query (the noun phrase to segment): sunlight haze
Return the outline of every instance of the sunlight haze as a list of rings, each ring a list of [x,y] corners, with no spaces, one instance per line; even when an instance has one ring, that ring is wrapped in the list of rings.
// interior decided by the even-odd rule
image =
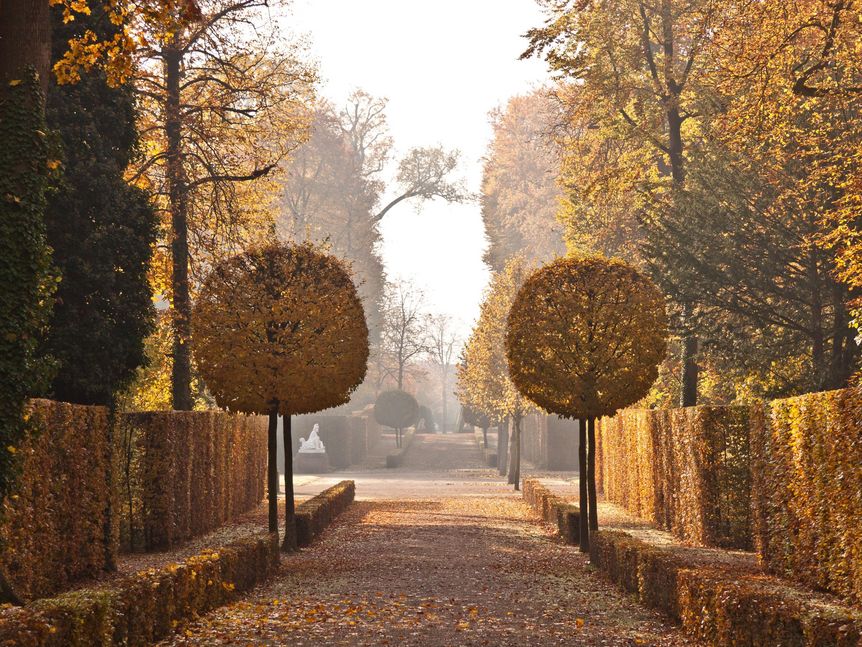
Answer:
[[[322,95],[339,105],[355,87],[389,99],[387,114],[396,157],[414,146],[441,145],[462,150],[461,174],[467,179],[470,190],[478,194],[481,181],[481,161],[491,134],[487,113],[513,96],[543,83],[547,76],[544,62],[517,60],[526,45],[522,34],[543,21],[535,0],[460,0],[442,0],[435,3],[404,2],[395,0],[347,1],[298,0],[293,6],[291,30],[310,35],[312,56],[319,62]],[[456,206],[439,201],[426,203],[419,212],[414,204],[401,204],[382,221],[383,256],[389,278],[407,277],[425,290],[431,311],[447,313],[458,321],[465,336],[478,311],[480,298],[489,276],[481,257],[486,244],[478,203]]]

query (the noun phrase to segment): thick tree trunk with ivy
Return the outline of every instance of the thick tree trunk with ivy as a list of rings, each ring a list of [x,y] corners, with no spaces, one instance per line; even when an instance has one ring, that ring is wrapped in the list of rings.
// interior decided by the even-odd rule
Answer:
[[[1,94],[11,81],[24,79],[26,69],[32,67],[38,75],[39,83],[43,98],[47,92],[50,71],[51,49],[51,30],[50,7],[47,1],[35,0],[1,0],[0,5],[0,87]]]
[[[44,219],[48,156],[44,102],[50,68],[50,12],[48,3],[30,0],[1,0],[0,5],[0,303],[4,304],[0,312],[0,448],[0,505],[15,490],[18,459],[16,451],[25,438],[24,407],[29,395],[45,385],[44,364],[37,359],[37,339],[50,313],[50,256],[46,241]],[[0,601],[21,604],[20,600],[0,569]]]
[[[282,545],[282,551],[291,552],[297,549],[296,527],[293,474],[292,416],[286,414],[283,418],[283,445],[285,472],[284,476],[285,484],[285,522],[284,537]]]
[[[278,410],[276,404],[269,413],[268,428],[267,477],[268,511],[268,524],[269,532],[278,534],[278,510],[277,505],[279,488],[277,462],[277,438]],[[292,453],[291,449],[286,447],[284,451]]]
[[[180,84],[182,76],[181,67],[182,54],[178,49],[166,48],[164,54],[166,96],[165,101],[166,168],[169,204],[171,216],[172,288],[172,324],[173,328],[172,363],[172,402],[174,410],[191,410],[193,406],[191,390],[191,303],[189,282],[188,191],[183,164]]]

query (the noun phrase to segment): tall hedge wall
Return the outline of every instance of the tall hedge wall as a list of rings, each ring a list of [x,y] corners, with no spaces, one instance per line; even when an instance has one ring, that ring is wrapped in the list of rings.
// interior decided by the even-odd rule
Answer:
[[[599,420],[596,479],[607,499],[623,506],[632,513],[672,532],[680,538],[703,545],[746,549],[752,546],[750,503],[751,491],[749,433],[750,410],[746,407],[695,407],[675,410],[625,410],[613,418]]]
[[[773,402],[752,429],[754,492],[753,500],[755,540],[764,564],[775,573],[796,579],[810,586],[830,591],[858,603],[862,603],[862,389],[811,394]]]
[[[122,550],[153,550],[166,549],[177,543],[207,532],[258,505],[264,496],[267,455],[267,426],[265,417],[236,415],[219,412],[148,412],[122,415],[120,421],[120,537]]]
[[[44,400],[33,400],[28,404],[27,413],[33,433],[17,451],[21,456],[21,478],[15,491],[5,502],[0,529],[0,563],[17,594],[27,600],[52,594],[66,587],[74,580],[97,574],[115,554],[114,533],[106,521],[112,493],[110,474],[111,468],[107,410],[102,407],[81,406]]]

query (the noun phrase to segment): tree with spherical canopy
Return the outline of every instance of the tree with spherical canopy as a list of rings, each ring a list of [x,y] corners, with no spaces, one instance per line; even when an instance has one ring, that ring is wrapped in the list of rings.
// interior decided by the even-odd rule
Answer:
[[[532,274],[520,289],[509,314],[505,344],[510,378],[520,393],[546,411],[580,421],[580,467],[581,550],[589,550],[589,532],[598,528],[595,479],[595,419],[611,414],[644,398],[656,379],[659,365],[666,352],[667,323],[664,297],[650,280],[623,261],[598,257],[568,257],[555,260]]]
[[[404,391],[395,389],[383,392],[378,397],[374,406],[373,413],[376,423],[394,429],[396,433],[396,447],[401,447],[403,429],[418,423],[420,408],[415,398],[410,394]]]
[[[218,405],[229,410],[269,416],[268,469],[269,530],[278,533],[277,513],[278,476],[276,464],[278,415],[284,416],[285,487],[286,491],[284,550],[296,548],[290,416],[314,412],[346,403],[365,376],[368,356],[368,333],[363,308],[346,265],[308,243],[297,245],[272,245],[240,254],[216,265],[204,282],[196,303],[194,334],[197,366]]]

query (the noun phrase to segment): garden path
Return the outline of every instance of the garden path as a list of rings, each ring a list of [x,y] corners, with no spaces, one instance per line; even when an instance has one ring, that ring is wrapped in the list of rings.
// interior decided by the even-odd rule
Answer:
[[[313,546],[283,560],[280,574],[244,599],[183,627],[164,645],[518,645],[522,647],[537,645],[692,645],[691,641],[662,619],[624,595],[589,568],[587,557],[558,540],[550,527],[539,522],[518,495],[482,464],[471,434],[417,436],[401,469],[357,472],[302,480],[299,491],[317,492],[340,478],[356,478],[358,500]]]

